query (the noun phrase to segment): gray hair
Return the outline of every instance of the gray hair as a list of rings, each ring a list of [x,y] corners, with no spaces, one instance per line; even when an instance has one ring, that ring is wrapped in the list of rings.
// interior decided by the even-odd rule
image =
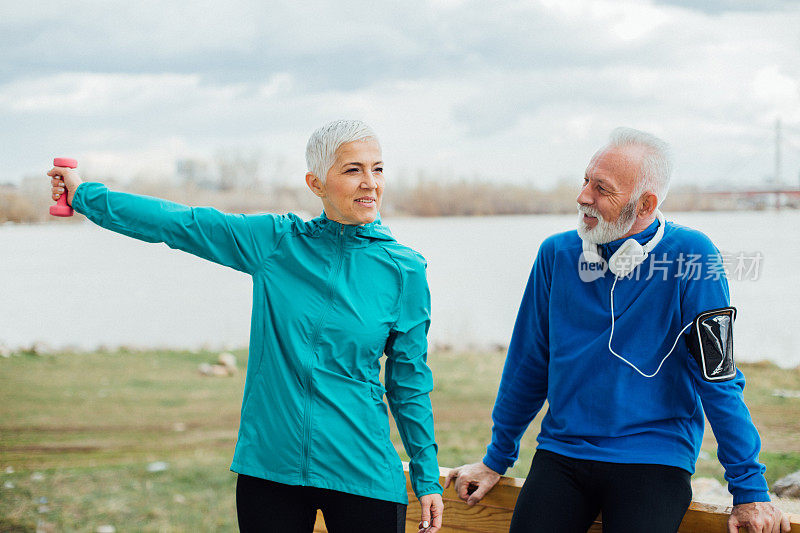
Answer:
[[[649,133],[626,127],[618,127],[613,130],[610,136],[608,148],[620,148],[628,146],[642,147],[645,151],[641,164],[641,174],[635,185],[631,197],[632,201],[638,199],[646,192],[651,192],[656,195],[659,207],[667,195],[672,169],[672,159],[670,147],[666,142]]]
[[[350,142],[369,139],[378,141],[377,136],[372,128],[364,122],[357,120],[336,120],[321,127],[312,134],[308,141],[306,149],[306,161],[308,170],[324,183],[328,172],[335,161],[336,153],[340,146]]]

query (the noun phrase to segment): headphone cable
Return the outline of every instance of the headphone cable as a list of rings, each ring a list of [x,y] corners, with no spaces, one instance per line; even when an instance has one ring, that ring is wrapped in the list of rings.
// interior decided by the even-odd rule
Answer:
[[[692,322],[689,322],[680,332],[676,338],[671,349],[661,361],[656,370],[653,374],[646,374],[625,358],[614,351],[611,345],[613,337],[615,326],[614,301],[614,290],[617,282],[620,278],[615,275],[615,279],[612,285],[610,294],[611,314],[612,325],[611,326],[611,331],[608,343],[608,348],[611,353],[612,354],[630,366],[645,378],[652,378],[658,373],[666,360],[674,350],[681,336],[685,331],[691,327]]]

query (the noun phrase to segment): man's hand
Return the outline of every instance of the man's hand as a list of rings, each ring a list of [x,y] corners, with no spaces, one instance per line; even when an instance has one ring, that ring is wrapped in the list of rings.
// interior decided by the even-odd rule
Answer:
[[[746,528],[747,533],[789,533],[791,529],[789,518],[769,502],[754,502],[734,506],[728,521],[728,525],[729,533],[738,533],[738,527]]]
[[[443,502],[441,494],[430,494],[419,497],[421,508],[421,520],[419,526],[419,533],[435,533],[439,531],[442,525],[443,506]]]
[[[465,465],[451,470],[446,478],[445,489],[449,486],[452,481],[455,481],[455,488],[457,495],[469,505],[471,506],[477,503],[490,491],[502,476],[481,462],[472,464]]]

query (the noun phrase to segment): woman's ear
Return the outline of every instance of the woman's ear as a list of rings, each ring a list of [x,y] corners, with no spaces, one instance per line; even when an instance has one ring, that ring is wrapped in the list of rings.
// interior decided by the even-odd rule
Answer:
[[[308,172],[305,178],[307,185],[312,192],[316,195],[321,198],[325,197],[326,193],[324,185],[320,179],[317,176],[310,172]]]

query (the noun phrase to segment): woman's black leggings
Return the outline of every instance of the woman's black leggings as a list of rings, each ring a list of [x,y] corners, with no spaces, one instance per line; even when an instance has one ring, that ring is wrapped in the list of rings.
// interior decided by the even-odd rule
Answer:
[[[531,470],[518,497],[509,533],[585,533],[601,510],[604,533],[641,532],[656,533],[676,533],[691,500],[690,473],[680,468],[650,464],[626,464],[574,459],[544,450],[536,450]]]
[[[328,531],[332,533],[352,532],[377,533],[401,533],[405,531],[406,505],[398,503],[364,497],[331,490],[312,487],[287,485],[241,474],[237,478],[236,500],[239,528],[242,533],[280,532],[295,533],[312,533],[318,509],[322,511]]]

